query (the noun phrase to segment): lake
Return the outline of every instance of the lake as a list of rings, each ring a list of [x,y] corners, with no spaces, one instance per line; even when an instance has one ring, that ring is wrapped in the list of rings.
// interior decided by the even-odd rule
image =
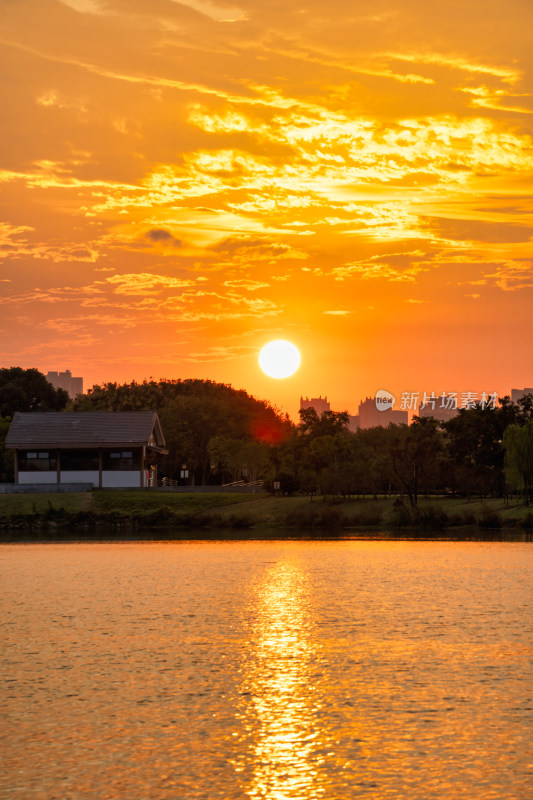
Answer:
[[[2,707],[3,770],[0,779],[0,796],[6,800],[237,800],[243,798],[278,800],[352,800],[356,798],[427,800],[521,800],[533,796],[533,755],[531,751],[533,544],[525,542],[345,541],[211,541],[26,543],[1,545]]]

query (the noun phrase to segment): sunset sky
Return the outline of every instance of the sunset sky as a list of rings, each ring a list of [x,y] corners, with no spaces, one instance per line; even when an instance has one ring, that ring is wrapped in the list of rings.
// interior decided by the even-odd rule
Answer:
[[[529,0],[293,0],[0,0],[1,93],[0,218],[0,365],[71,371],[84,377],[86,388],[97,382],[169,378],[207,378],[241,387],[296,417],[300,395],[327,395],[334,409],[356,413],[359,400],[379,390],[499,392],[532,385],[533,253],[533,3]],[[302,365],[293,377],[276,381],[259,372],[258,351],[271,338],[294,341],[302,353]]]

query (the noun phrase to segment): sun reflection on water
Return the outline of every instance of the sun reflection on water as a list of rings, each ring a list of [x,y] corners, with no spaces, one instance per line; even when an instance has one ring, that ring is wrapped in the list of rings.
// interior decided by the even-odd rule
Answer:
[[[251,771],[246,791],[250,798],[271,798],[275,800],[286,800],[298,798],[319,798],[324,796],[324,784],[319,778],[320,767],[327,757],[328,744],[318,720],[320,701],[315,683],[319,676],[320,656],[312,634],[313,619],[308,600],[308,589],[305,575],[294,561],[283,561],[271,567],[257,590],[252,646],[244,670],[242,689],[248,699],[244,722],[251,744]]]

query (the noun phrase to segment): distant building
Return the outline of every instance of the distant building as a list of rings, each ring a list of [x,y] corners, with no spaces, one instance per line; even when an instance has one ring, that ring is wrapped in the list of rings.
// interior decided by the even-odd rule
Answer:
[[[430,404],[423,407],[420,403],[416,415],[421,418],[427,418],[431,417],[442,422],[446,422],[458,415],[458,409],[440,408],[437,404],[435,408],[432,408]]]
[[[523,397],[528,394],[533,394],[533,388],[526,388],[522,389],[511,389],[511,398],[513,403],[517,403],[517,401]]]
[[[168,453],[156,411],[134,412],[51,412],[15,413],[6,438],[6,448],[15,450],[15,484],[37,485],[82,483],[101,488],[136,488],[157,484],[157,464],[163,454]]]
[[[326,411],[330,411],[330,404],[327,400],[327,395],[323,399],[321,396],[318,398],[307,398],[300,397],[300,410],[311,408],[315,408],[314,409],[319,417],[320,415]]]
[[[64,372],[51,371],[47,373],[46,378],[56,389],[61,388],[68,392],[69,396],[73,399],[79,394],[83,394],[83,377],[73,377],[69,369]]]
[[[397,424],[408,424],[408,412],[389,409],[383,411],[378,409],[374,397],[368,397],[359,403],[359,429],[366,429],[376,427],[387,427],[390,423]]]
[[[352,432],[354,432],[358,430],[360,426],[359,423],[359,416],[357,415],[350,415],[349,418],[348,429]]]

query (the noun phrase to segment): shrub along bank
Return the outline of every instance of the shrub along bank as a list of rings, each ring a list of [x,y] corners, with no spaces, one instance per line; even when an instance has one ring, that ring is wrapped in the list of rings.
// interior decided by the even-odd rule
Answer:
[[[398,497],[364,498],[345,500],[301,496],[283,497],[265,494],[183,493],[161,493],[143,490],[117,491],[96,490],[88,493],[57,494],[5,495],[0,498],[0,527],[4,532],[4,538],[15,530],[58,531],[81,534],[97,530],[164,530],[181,535],[192,530],[249,530],[257,533],[278,531],[284,535],[340,535],[365,531],[400,530],[407,532],[434,532],[473,528],[483,531],[497,531],[502,529],[533,530],[533,512],[522,504],[507,504],[501,499],[471,502],[461,499],[422,500],[416,513]]]

